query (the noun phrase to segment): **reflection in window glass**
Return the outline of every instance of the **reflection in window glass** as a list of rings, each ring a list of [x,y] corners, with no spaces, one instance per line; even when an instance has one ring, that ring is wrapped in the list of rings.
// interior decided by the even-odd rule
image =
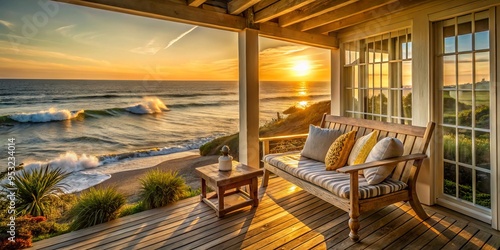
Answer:
[[[444,193],[450,195],[454,197],[456,196],[456,168],[455,164],[453,164],[445,162],[444,165]]]
[[[481,171],[476,171],[476,204],[487,208],[491,208],[491,192],[490,175],[489,173]]]
[[[344,68],[350,68],[350,70],[344,70],[344,77],[349,79],[345,79],[347,92],[347,97],[352,96],[346,100],[346,115],[368,119],[396,122],[406,124],[411,124],[411,107],[412,103],[411,94],[412,85],[411,42],[411,35],[408,29],[388,33],[354,42],[346,43],[344,53],[350,53],[349,58],[353,54],[346,48],[351,48],[354,43],[358,44],[359,54],[360,60],[349,63],[345,63]],[[356,96],[357,92],[361,96]]]
[[[491,151],[490,142],[491,133],[490,128],[490,78],[490,44],[488,11],[483,11],[450,19],[435,23],[441,29],[443,42],[437,50],[444,52],[438,55],[442,77],[442,82],[440,82],[442,107],[440,114],[441,118],[442,151],[443,159],[443,193],[451,196],[486,208],[490,208],[491,193],[490,186]]]

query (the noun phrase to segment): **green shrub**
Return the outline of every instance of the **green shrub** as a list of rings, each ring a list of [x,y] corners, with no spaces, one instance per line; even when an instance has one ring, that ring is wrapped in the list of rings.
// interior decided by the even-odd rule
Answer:
[[[16,209],[18,213],[36,216],[45,216],[47,209],[47,204],[50,196],[57,197],[57,194],[63,193],[63,189],[67,186],[60,182],[67,177],[70,173],[64,173],[61,168],[50,169],[48,164],[47,166],[35,169],[30,172],[23,170],[18,174],[14,175],[12,180],[13,186],[10,183],[1,185],[5,188],[18,188],[15,196],[16,200]]]
[[[82,193],[75,206],[71,209],[69,213],[74,219],[74,220],[70,228],[75,230],[84,228],[110,221],[116,218],[121,207],[126,203],[126,199],[122,194],[118,193],[116,189],[112,187],[107,187],[102,189],[91,188],[87,191]]]
[[[142,202],[136,202],[138,203],[128,204],[124,205],[120,211],[118,217],[122,217],[130,215],[141,212],[145,210],[144,206]]]
[[[141,200],[143,204],[146,209],[161,207],[178,200],[186,196],[187,191],[187,187],[183,178],[178,176],[177,172],[170,171],[166,172],[156,169],[147,172],[144,178],[140,179],[141,185],[142,185],[140,193]]]

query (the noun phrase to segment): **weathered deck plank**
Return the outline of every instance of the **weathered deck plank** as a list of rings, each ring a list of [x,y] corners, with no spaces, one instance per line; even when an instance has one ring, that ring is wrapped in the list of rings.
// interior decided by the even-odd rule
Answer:
[[[426,212],[432,217],[422,222],[408,204],[400,202],[362,215],[359,220],[362,226],[360,231],[361,241],[355,244],[348,238],[349,228],[347,224],[348,217],[347,213],[296,187],[281,178],[272,178],[267,190],[260,190],[261,201],[258,208],[247,207],[233,212],[219,219],[213,210],[199,201],[199,197],[193,197],[159,209],[150,210],[117,220],[34,243],[34,249],[172,249],[176,248],[189,249],[345,249],[359,249],[363,248],[374,249],[440,249],[500,249],[500,232],[493,230],[471,218],[466,218],[448,213],[437,207],[426,207]]]

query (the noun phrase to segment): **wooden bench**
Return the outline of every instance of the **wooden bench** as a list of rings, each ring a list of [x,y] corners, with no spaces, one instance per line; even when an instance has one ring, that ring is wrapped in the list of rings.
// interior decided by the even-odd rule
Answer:
[[[384,160],[343,167],[337,170],[337,172],[350,175],[350,194],[348,199],[337,196],[328,190],[305,180],[299,178],[271,164],[264,162],[264,175],[261,187],[267,187],[270,172],[275,174],[298,186],[316,196],[349,213],[350,218],[348,223],[350,228],[349,237],[355,242],[359,241],[358,231],[360,226],[359,219],[360,214],[367,211],[382,207],[401,201],[408,201],[418,216],[424,221],[428,216],[422,207],[416,193],[416,183],[422,162],[427,157],[426,153],[435,125],[432,121],[425,127],[414,126],[345,117],[324,114],[320,127],[340,130],[344,133],[357,129],[357,139],[375,130],[380,130],[378,139],[386,137],[396,137],[404,144],[404,152],[403,156]],[[371,198],[359,199],[359,187],[358,174],[362,173],[363,169],[387,165],[398,164],[390,177],[395,180],[405,182],[408,187],[402,190]],[[269,154],[270,142],[307,137],[308,134],[260,138],[264,156]]]

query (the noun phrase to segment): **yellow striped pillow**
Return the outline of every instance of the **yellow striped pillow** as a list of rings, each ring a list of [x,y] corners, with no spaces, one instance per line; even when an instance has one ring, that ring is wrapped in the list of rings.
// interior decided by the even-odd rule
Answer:
[[[376,130],[368,134],[357,139],[349,155],[349,157],[347,163],[349,165],[355,165],[364,163],[366,159],[370,152],[377,142],[378,134],[379,136],[379,132],[380,131]]]

